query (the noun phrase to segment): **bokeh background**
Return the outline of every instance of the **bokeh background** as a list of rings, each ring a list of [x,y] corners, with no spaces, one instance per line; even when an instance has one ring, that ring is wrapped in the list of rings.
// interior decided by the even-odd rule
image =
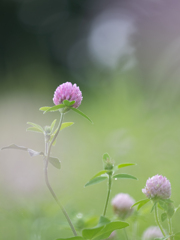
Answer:
[[[43,126],[48,125],[55,119],[59,117],[57,113],[48,113],[44,115],[38,109],[43,106],[53,106],[52,100],[55,89],[60,84],[67,81],[78,84],[83,94],[83,101],[80,107],[93,121],[93,125],[73,112],[66,114],[65,121],[74,121],[74,125],[62,131],[54,148],[52,154],[60,158],[62,166],[61,170],[57,170],[53,166],[49,166],[49,176],[51,184],[75,223],[81,223],[83,219],[95,218],[102,214],[108,185],[104,182],[84,189],[84,185],[94,174],[102,169],[102,154],[108,152],[117,164],[124,162],[134,162],[138,165],[122,170],[138,177],[138,181],[128,180],[114,181],[110,199],[118,193],[123,192],[128,193],[136,200],[145,199],[141,190],[145,185],[147,178],[157,174],[161,174],[169,179],[172,185],[172,198],[176,207],[180,202],[180,194],[179,187],[180,177],[179,173],[180,163],[180,77],[180,4],[179,0],[72,0],[0,0],[0,109],[1,113],[0,136],[0,148],[13,143],[31,148],[38,151],[43,151],[44,147],[43,136],[37,133],[26,132],[27,122],[34,122]],[[28,153],[14,150],[0,151],[0,239],[47,240],[71,236],[71,232],[66,225],[64,217],[45,186],[43,171],[43,161],[41,157],[31,158]],[[151,225],[155,225],[150,205],[141,211],[136,239],[140,239],[144,230]],[[174,231],[178,231],[180,214],[178,211],[174,219]],[[113,217],[112,209],[109,203],[107,217]],[[168,228],[164,222],[164,228]]]

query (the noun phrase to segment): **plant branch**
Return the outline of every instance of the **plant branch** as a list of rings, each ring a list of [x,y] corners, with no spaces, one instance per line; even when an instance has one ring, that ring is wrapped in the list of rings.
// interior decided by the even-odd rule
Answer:
[[[49,182],[48,175],[48,164],[51,150],[53,142],[55,141],[58,135],[62,124],[63,118],[63,113],[60,113],[61,115],[57,131],[49,145],[48,147],[48,144],[45,139],[45,155],[46,153],[45,160],[45,166],[44,170],[45,176],[45,181],[48,188],[53,197],[58,205],[61,209],[69,224],[72,231],[75,237],[76,236],[77,236],[76,230],[75,229],[65,209],[58,199]]]
[[[108,185],[108,190],[107,197],[104,209],[103,216],[107,215],[106,214],[108,204],[111,190],[112,181],[111,174],[108,174],[109,178]]]
[[[158,214],[157,204],[155,204],[155,216],[156,222],[160,229],[164,237],[166,236],[166,235],[159,221]]]

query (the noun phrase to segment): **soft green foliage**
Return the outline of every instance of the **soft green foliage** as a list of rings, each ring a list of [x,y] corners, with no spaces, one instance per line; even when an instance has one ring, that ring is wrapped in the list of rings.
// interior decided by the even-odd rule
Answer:
[[[107,170],[103,170],[99,172],[93,176],[90,180],[90,181],[99,176],[103,175],[109,171]]]
[[[73,105],[76,101],[72,101],[64,100],[63,103],[65,106],[69,107]]]
[[[60,105],[56,105],[52,107],[43,107],[38,110],[44,111],[44,113],[51,112],[59,111],[59,109],[66,107],[64,104],[58,104]],[[47,110],[44,110],[45,109]]]
[[[30,130],[30,128],[26,129],[28,130],[33,131],[38,131],[44,133],[44,132],[43,128],[39,125],[31,122],[28,122],[26,123],[30,125],[35,129],[37,130]]]
[[[38,128],[34,127],[30,127],[25,130],[30,131],[42,133],[45,133]]]
[[[120,179],[132,179],[137,180],[137,178],[136,177],[129,174],[123,173],[119,174],[117,174],[113,176],[114,180],[115,178]]]
[[[134,204],[133,204],[131,208],[138,205],[137,211],[138,210],[147,203],[150,202],[150,199],[144,199],[139,201],[138,201]]]
[[[62,168],[61,167],[61,164],[58,158],[50,157],[49,156],[49,161],[52,165],[58,169]]]
[[[112,221],[112,222],[108,219],[102,216],[101,215],[99,222],[97,226],[90,229],[84,229],[82,232],[82,236],[86,239],[100,240],[103,239],[108,238],[113,231],[119,229],[125,228],[125,227],[129,226],[129,224],[125,222],[119,221]]]
[[[63,129],[70,126],[74,124],[74,122],[66,122],[62,123],[60,130],[64,130]]]
[[[118,169],[130,166],[135,165],[137,164],[134,163],[122,163],[121,165],[120,163],[117,167]]]
[[[161,216],[161,220],[162,222],[166,220],[167,218],[167,213],[162,213]]]
[[[53,132],[57,119],[55,119],[51,124],[50,128],[51,130],[51,134]]]
[[[103,161],[107,161],[110,160],[110,157],[108,153],[105,153],[103,156]]]
[[[74,111],[82,116],[92,123],[93,123],[91,119],[88,116],[78,109],[73,107],[71,107],[75,102],[76,101],[71,101],[71,102],[67,100],[65,100],[64,99],[63,104],[56,105],[52,107],[42,107],[38,110],[43,111],[45,112],[43,113],[49,112],[53,112],[58,111],[63,108],[66,108],[66,111],[70,110],[70,109]]]
[[[111,163],[111,159],[108,153],[104,153],[106,154],[103,154],[103,161],[106,165],[108,164],[110,165],[110,169],[108,170],[102,170],[100,171],[91,178],[85,185],[85,187],[88,186],[98,183],[107,179],[108,179],[108,175],[112,176],[113,179],[117,179],[115,178],[122,179],[130,179],[137,180],[137,178],[136,177],[129,174],[123,173],[114,175],[114,172],[118,170],[120,168],[127,167],[132,165],[136,165],[133,163],[127,163],[119,164],[117,167],[116,165],[113,169],[113,164]]]
[[[42,152],[38,152],[28,148],[21,146],[15,145],[17,144],[13,144],[6,147],[4,147],[0,150],[9,149],[13,149],[27,151],[30,155],[32,157],[40,155],[44,155],[44,153]]]
[[[85,184],[85,187],[99,183],[107,179],[109,177],[107,176],[101,176],[94,178]]]
[[[82,116],[92,123],[94,123],[92,121],[88,116],[78,109],[77,108],[69,107],[69,108]]]

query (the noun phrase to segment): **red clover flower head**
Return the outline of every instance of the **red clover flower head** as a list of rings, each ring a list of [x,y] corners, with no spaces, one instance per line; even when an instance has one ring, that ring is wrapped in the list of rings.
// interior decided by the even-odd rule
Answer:
[[[82,94],[82,93],[75,83],[73,86],[71,82],[67,82],[58,86],[54,93],[53,101],[55,105],[62,104],[64,100],[75,101],[75,103],[71,107],[78,108],[81,103],[82,99],[83,99]]]
[[[159,227],[155,226],[152,226],[148,228],[144,231],[142,238],[142,240],[154,240],[155,238],[159,238],[163,237],[163,235]]]
[[[156,175],[146,181],[146,185],[144,189],[142,189],[142,191],[147,197],[147,198],[151,199],[155,198],[166,199],[170,198],[171,194],[171,185],[169,181],[166,177],[164,177],[161,175]]]
[[[125,219],[131,215],[132,215],[132,214],[134,210],[134,209],[130,207],[135,203],[135,200],[128,194],[122,193],[117,194],[114,198],[113,198],[111,203],[113,207],[114,213],[119,217],[124,220]]]

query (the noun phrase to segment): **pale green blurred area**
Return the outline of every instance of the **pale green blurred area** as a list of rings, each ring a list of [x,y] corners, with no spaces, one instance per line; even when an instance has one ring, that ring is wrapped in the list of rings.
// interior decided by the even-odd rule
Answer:
[[[103,211],[108,185],[104,182],[84,188],[84,184],[96,173],[103,169],[102,158],[103,153],[108,152],[116,164],[128,162],[138,163],[137,165],[122,169],[121,173],[128,173],[136,176],[139,181],[129,180],[114,180],[110,200],[119,192],[129,193],[136,200],[144,199],[145,197],[141,191],[149,177],[158,174],[165,176],[169,179],[172,185],[172,198],[176,207],[180,202],[179,184],[180,180],[179,170],[180,142],[180,125],[179,120],[180,114],[179,103],[174,101],[166,89],[160,95],[144,89],[135,83],[133,74],[117,74],[113,73],[108,83],[90,89],[88,94],[83,94],[83,101],[79,108],[93,120],[93,125],[74,112],[70,112],[65,115],[64,121],[74,121],[74,125],[60,132],[56,146],[52,149],[52,156],[59,157],[62,167],[59,171],[49,164],[49,178],[53,188],[73,220],[78,220],[75,216],[79,213],[83,213],[85,217],[100,216]],[[49,192],[44,182],[43,161],[41,157],[30,157],[28,153],[16,150],[5,150],[0,152],[0,187],[1,191],[0,210],[0,239],[20,239],[37,240],[41,239],[46,240],[72,236],[71,232],[68,228],[64,217]],[[0,133],[1,131],[0,146],[4,147],[13,143],[31,148],[38,151],[44,151],[44,142],[42,134],[26,132],[28,121],[37,123],[43,126],[48,125],[55,119],[60,118],[58,113],[48,113],[44,114],[38,110],[41,106],[52,105],[53,91],[45,91],[46,94],[31,93],[27,91],[17,94],[6,93],[1,98],[0,104],[1,118]],[[152,213],[150,213],[150,205],[141,210],[147,214],[139,220],[138,237],[140,238],[144,230],[151,225],[156,225]],[[180,213],[177,213],[173,220],[174,230],[178,231]],[[109,202],[107,217],[113,217],[112,207]],[[167,229],[166,222],[163,226]]]

